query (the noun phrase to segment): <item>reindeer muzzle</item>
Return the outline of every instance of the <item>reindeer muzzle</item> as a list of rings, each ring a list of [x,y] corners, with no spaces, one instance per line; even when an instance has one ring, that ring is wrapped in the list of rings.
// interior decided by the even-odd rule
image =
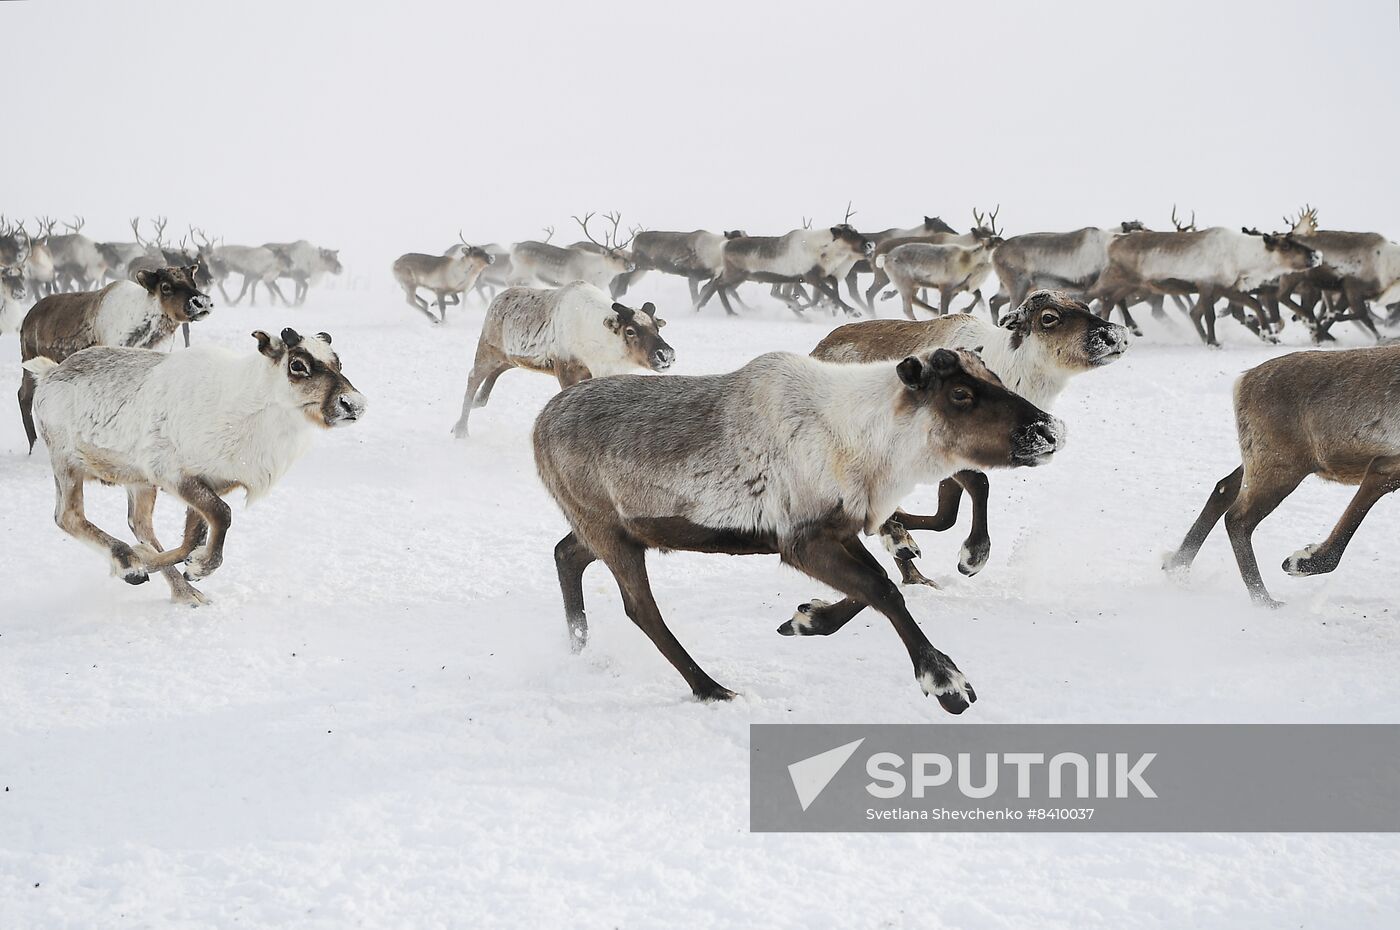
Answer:
[[[1109,364],[1122,356],[1127,350],[1130,343],[1125,329],[1117,324],[1107,324],[1096,328],[1088,334],[1086,348],[1090,362],[1098,366]]]
[[[1014,466],[1033,467],[1044,464],[1063,446],[1065,439],[1065,426],[1058,418],[1047,417],[1036,421],[1024,427],[1013,435],[1011,461]]]
[[[207,317],[212,310],[214,305],[212,298],[204,295],[197,295],[190,298],[186,306],[186,314],[191,321],[196,321]]]
[[[651,369],[658,372],[667,370],[671,367],[675,359],[675,349],[668,347],[658,348],[652,353],[650,363]]]
[[[336,397],[334,405],[334,413],[326,418],[327,425],[331,427],[343,426],[355,422],[362,417],[366,408],[366,398],[357,391],[352,391],[342,393]]]

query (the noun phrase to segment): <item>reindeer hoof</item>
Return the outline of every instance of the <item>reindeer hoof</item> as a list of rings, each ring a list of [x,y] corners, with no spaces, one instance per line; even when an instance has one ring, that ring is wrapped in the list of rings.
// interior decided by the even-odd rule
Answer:
[[[925,694],[935,696],[945,711],[954,714],[961,714],[978,699],[974,689],[948,657],[930,647],[928,653],[920,658],[916,677]]]
[[[214,602],[208,596],[193,588],[188,588],[183,592],[178,594],[172,593],[171,599],[172,603],[193,608],[210,605]]]
[[[120,576],[123,581],[131,585],[139,585],[145,583],[149,580],[149,575],[143,568],[132,568],[124,571]]]
[[[887,531],[881,533],[882,543],[887,551],[897,560],[908,561],[922,556],[920,548],[909,532],[896,520],[890,520],[887,525]]]
[[[793,636],[816,635],[816,612],[821,608],[828,606],[828,602],[815,598],[810,602],[801,604],[794,613],[792,618],[780,625],[777,629],[778,633],[785,636]]]
[[[1328,573],[1336,567],[1335,563],[1330,565],[1314,558],[1320,544],[1313,544],[1305,547],[1287,558],[1282,565],[1283,570],[1288,574],[1295,577],[1304,577]]]
[[[737,697],[737,693],[713,683],[709,686],[694,692],[695,700],[706,703],[729,701]]]
[[[973,576],[982,570],[989,559],[990,551],[990,542],[971,544],[965,544],[960,551],[960,559],[958,569],[964,576]]]

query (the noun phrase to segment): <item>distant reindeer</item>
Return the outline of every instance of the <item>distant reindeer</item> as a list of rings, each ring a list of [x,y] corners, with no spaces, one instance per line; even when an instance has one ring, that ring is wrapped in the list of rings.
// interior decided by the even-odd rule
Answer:
[[[1019,306],[1031,291],[1045,288],[1058,289],[1074,296],[1081,296],[1088,292],[1108,264],[1108,246],[1116,237],[1146,230],[1139,221],[1123,221],[1114,229],[1087,227],[1067,233],[1040,232],[1020,235],[1007,238],[993,255],[993,265],[1000,282],[1000,291],[988,300],[994,323],[1003,305]]]
[[[881,245],[896,239],[902,242],[925,241],[927,237],[938,235],[956,235],[956,231],[939,217],[925,216],[921,225],[909,228],[891,228],[875,232],[865,233],[866,238],[875,243],[876,248],[871,258],[858,261],[852,266],[845,278],[848,291],[853,301],[865,311],[874,315],[873,303],[861,293],[858,278],[860,274],[874,274],[874,260],[881,252]]]
[[[995,225],[997,211],[992,212],[989,220],[974,212],[978,224],[973,233],[975,244],[970,246],[916,242],[898,246],[876,260],[877,266],[883,269],[902,298],[905,317],[915,319],[913,309],[915,305],[944,316],[950,311],[952,298],[965,291],[971,291],[974,299],[967,311],[971,312],[984,299],[979,287],[991,272],[993,255],[1003,241]],[[920,288],[937,288],[940,294],[940,305],[936,309],[916,294]]]
[[[824,297],[853,317],[861,313],[841,298],[837,284],[857,261],[870,258],[875,248],[874,243],[846,222],[826,229],[798,229],[778,237],[745,237],[728,240],[723,244],[723,271],[706,285],[697,304],[697,311],[717,294],[728,315],[735,315],[729,298],[740,284],[751,281],[772,284],[772,296],[782,300],[800,318],[805,308],[796,289],[784,290],[784,286],[811,286],[815,295]]]
[[[25,303],[28,295],[21,264],[0,264],[0,335],[18,331],[25,313]]]
[[[1292,227],[1289,236],[1322,254],[1322,263],[1317,267],[1282,277],[1277,290],[1277,298],[1288,303],[1308,321],[1316,340],[1330,338],[1329,327],[1342,320],[1353,320],[1378,339],[1369,303],[1382,299],[1400,283],[1400,247],[1380,234],[1319,230],[1316,208],[1304,207],[1296,220],[1285,219]],[[1319,302],[1324,302],[1330,309],[1320,317],[1315,312]],[[1292,304],[1290,298],[1296,293],[1301,304]]]
[[[279,258],[279,277],[290,278],[294,283],[293,305],[300,305],[305,302],[311,285],[318,282],[325,274],[340,275],[343,270],[337,251],[316,246],[306,240],[299,240],[291,243],[267,243],[263,245]]]
[[[88,290],[100,284],[106,275],[106,264],[96,242],[81,233],[86,221],[80,215],[71,223],[64,223],[69,232],[61,235],[48,235],[47,246],[53,258],[57,285],[61,291]]]
[[[147,246],[141,241],[139,230],[140,217],[132,217],[129,222],[137,241],[127,242],[99,242],[97,246],[105,263],[105,281],[123,280],[128,277],[130,262],[149,254]]]
[[[509,286],[513,271],[511,263],[510,249],[493,242],[481,246],[482,250],[491,256],[492,260],[477,276],[474,291],[488,306],[499,291]],[[457,248],[455,245],[449,252]]]
[[[57,274],[52,253],[49,247],[49,241],[55,221],[40,217],[37,221],[38,234],[33,237],[29,237],[22,222],[16,225],[18,232],[25,237],[28,244],[28,252],[24,268],[27,291],[36,298],[55,293],[58,289]]]
[[[658,334],[666,321],[657,317],[655,306],[648,301],[638,311],[611,300],[604,291],[586,282],[580,281],[552,290],[513,287],[499,294],[486,313],[464,397],[461,413],[453,431],[456,438],[467,438],[471,409],[485,406],[500,375],[515,367],[554,375],[563,389],[587,379],[640,370],[665,371],[674,362],[675,350]]]
[[[421,253],[406,253],[393,262],[392,271],[395,279],[404,290],[409,304],[429,318],[434,323],[445,323],[447,303],[460,304],[462,295],[474,288],[478,277],[484,268],[494,263],[495,257],[484,249],[467,243],[459,229],[460,244],[450,248],[447,255],[438,256]],[[431,291],[435,296],[440,315],[434,316],[427,301],[417,295],[419,287]]]
[[[573,217],[583,230],[587,242],[564,248],[537,241],[519,242],[511,249],[512,285],[560,287],[579,279],[610,293],[618,276],[635,270],[636,266],[627,250],[632,240],[619,241],[617,237],[621,215],[613,212],[605,216],[612,224],[612,231],[606,231],[602,242],[597,241],[587,227],[594,214],[589,212],[582,217]]]
[[[1216,346],[1214,302],[1223,297],[1258,308],[1258,301],[1247,293],[1288,273],[1314,267],[1322,261],[1316,251],[1288,234],[1256,236],[1216,227],[1192,232],[1141,232],[1119,238],[1108,245],[1109,263],[1087,296],[1102,301],[1105,317],[1115,305],[1124,310],[1126,322],[1133,326],[1125,311],[1130,302],[1155,294],[1198,294],[1190,319],[1204,343]]]
[[[746,233],[740,230],[726,231],[721,235],[702,230],[689,232],[639,231],[632,240],[631,249],[637,269],[628,278],[628,285],[635,283],[646,271],[653,271],[685,278],[689,286],[692,306],[699,302],[699,286],[720,274],[723,269],[723,248],[726,241],[745,237]]]
[[[242,276],[242,285],[237,295],[230,300],[219,281],[221,293],[230,305],[237,305],[247,293],[251,305],[256,305],[256,289],[258,284],[262,283],[268,292],[270,301],[279,301],[284,305],[291,305],[276,282],[284,269],[278,255],[268,248],[221,244],[211,251],[213,255],[227,270],[226,274],[237,273]]]

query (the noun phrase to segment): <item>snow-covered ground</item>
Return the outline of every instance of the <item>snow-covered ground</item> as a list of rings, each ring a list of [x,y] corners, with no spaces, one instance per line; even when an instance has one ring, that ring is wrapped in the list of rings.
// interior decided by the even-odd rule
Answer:
[[[1256,535],[1267,583],[1289,606],[1275,613],[1252,609],[1222,535],[1212,536],[1184,588],[1159,571],[1217,480],[1237,465],[1229,385],[1240,371],[1289,349],[1263,347],[1227,319],[1223,351],[1202,348],[1187,325],[1142,321],[1149,331],[1122,362],[1074,382],[1056,411],[1070,424],[1070,445],[1047,469],[993,475],[992,562],[973,580],[954,570],[961,533],[921,534],[924,570],[945,587],[905,592],[932,641],[957,659],[982,698],[963,718],[949,718],[915,686],[904,650],[883,618],[868,613],[834,638],[784,639],[774,629],[821,587],[769,557],[652,556],[653,585],[672,629],[713,676],[742,696],[720,707],[693,703],[683,682],[624,615],[611,577],[598,565],[585,578],[593,636],[583,657],[569,655],[551,552],[565,524],[535,477],[527,433],[555,382],[523,371],[505,374],[466,442],[451,439],[482,311],[473,304],[434,329],[389,290],[378,293],[318,290],[305,309],[219,308],[194,336],[252,350],[251,329],[328,330],[370,408],[362,424],[326,435],[265,502],[236,511],[224,567],[201,586],[217,603],[198,612],[168,605],[163,581],[131,588],[108,576],[102,559],[56,529],[47,456],[27,457],[15,409],[0,413],[0,881],[0,927],[711,927],[1338,927],[1386,927],[1400,909],[1400,840],[1368,835],[751,835],[748,831],[748,724],[773,722],[1395,722],[1400,704],[1400,607],[1394,598],[1396,501],[1381,503],[1333,576],[1287,579],[1280,560],[1330,529],[1351,491],[1309,480]],[[650,278],[636,295],[659,298],[681,374],[729,370],[763,350],[808,351],[837,320],[798,321],[776,306],[740,321],[685,309],[684,290]],[[124,494],[93,486],[88,514],[125,537]],[[157,511],[166,539],[175,538],[181,514],[167,499]],[[0,366],[0,408],[11,402],[20,369]],[[0,340],[0,358],[18,358],[14,336]]]

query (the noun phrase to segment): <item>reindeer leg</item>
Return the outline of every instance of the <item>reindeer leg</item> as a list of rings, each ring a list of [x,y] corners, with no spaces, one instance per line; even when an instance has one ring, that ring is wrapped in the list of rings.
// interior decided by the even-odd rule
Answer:
[[[597,560],[597,556],[582,543],[574,533],[570,533],[557,544],[554,551],[556,566],[564,603],[571,650],[575,654],[581,652],[587,643],[588,628],[585,610],[582,578],[587,567]]]
[[[793,617],[779,626],[776,632],[785,636],[827,636],[838,631],[865,608],[867,604],[850,597],[846,597],[839,601],[831,603],[818,599],[799,605]],[[884,569],[868,550],[853,536],[844,541],[843,545],[851,555],[874,570],[884,574]]]
[[[1242,577],[1253,601],[1260,606],[1278,607],[1282,605],[1270,596],[1262,580],[1252,545],[1252,535],[1255,529],[1301,482],[1307,473],[1267,470],[1246,466],[1246,473],[1240,493],[1225,514],[1226,527]]]
[[[1306,546],[1284,561],[1283,568],[1290,576],[1307,576],[1331,572],[1337,567],[1348,544],[1372,507],[1384,496],[1400,488],[1400,456],[1376,457],[1370,464],[1354,497],[1329,536],[1322,543]]]
[[[1164,559],[1163,568],[1169,573],[1183,575],[1190,567],[1208,535],[1237,498],[1243,483],[1244,466],[1242,465],[1216,484],[1201,513],[1187,533],[1180,547]]]
[[[645,565],[645,548],[618,531],[606,541],[608,545],[600,551],[594,547],[594,554],[608,566],[618,584],[627,614],[648,637],[663,655],[684,678],[698,700],[707,701],[731,700],[736,694],[721,686],[699,666],[669,630],[654,599]]]
[[[698,307],[699,301],[699,288],[698,283],[701,279],[694,276],[687,276],[687,282],[690,294],[692,307]]]
[[[148,581],[148,572],[143,560],[130,546],[98,528],[86,519],[84,511],[84,474],[55,461],[55,480],[57,495],[55,518],[57,525],[70,535],[106,555],[109,560],[112,574],[133,585]]]
[[[1353,319],[1378,342],[1381,338],[1372,318],[1369,303],[1358,283],[1349,277],[1344,282],[1344,294],[1353,311]]]
[[[436,324],[440,322],[438,319],[431,311],[429,303],[419,295],[416,286],[404,286],[408,304],[416,310],[426,316],[432,323]]]
[[[880,567],[852,555],[845,541],[818,532],[799,536],[785,545],[781,557],[784,562],[835,588],[847,596],[873,607],[889,619],[908,650],[916,679],[925,693],[936,697],[945,711],[959,715],[976,700],[976,693],[950,658],[932,646],[910,614],[898,589]]]
[[[158,490],[150,485],[127,486],[128,500],[128,524],[136,539],[157,553],[163,549],[156,536],[153,523],[153,513]],[[171,598],[173,602],[195,607],[209,603],[208,598],[187,582],[179,571],[170,566],[159,570],[171,589]]]
[[[453,435],[459,439],[467,438],[470,414],[474,406],[484,406],[489,396],[491,387],[500,374],[514,366],[500,349],[483,339],[479,341],[476,355],[464,395],[460,417],[453,428]],[[478,393],[485,387],[484,393],[478,401]]]
[[[21,385],[18,392],[18,403],[24,428],[28,442],[28,451],[31,455],[37,439],[36,429],[32,413],[33,398],[37,385],[37,381],[34,375],[26,369],[22,371]]]

